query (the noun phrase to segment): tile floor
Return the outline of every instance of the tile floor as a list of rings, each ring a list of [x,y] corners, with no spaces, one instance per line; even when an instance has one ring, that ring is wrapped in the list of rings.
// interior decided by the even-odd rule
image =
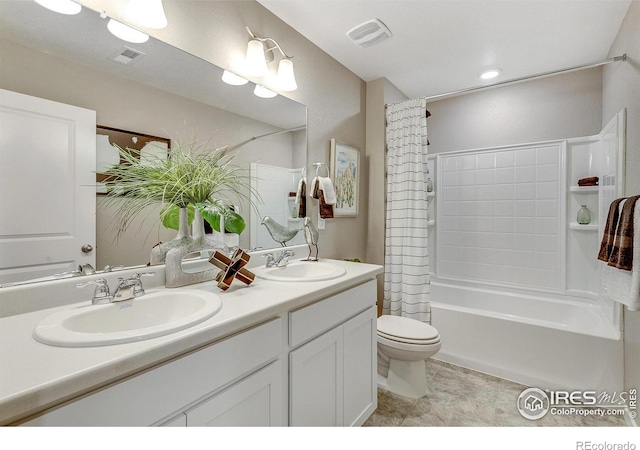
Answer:
[[[526,386],[446,363],[431,359],[427,361],[428,395],[420,399],[409,399],[378,389],[378,407],[371,417],[365,422],[364,426],[386,427],[391,426],[527,426],[626,426],[623,416],[608,416],[604,417],[571,415],[561,416],[548,414],[541,419],[534,421],[523,418],[516,408],[517,398]]]

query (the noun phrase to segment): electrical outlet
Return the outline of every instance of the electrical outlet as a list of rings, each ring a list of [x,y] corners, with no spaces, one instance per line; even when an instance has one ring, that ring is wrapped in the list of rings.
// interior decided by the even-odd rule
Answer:
[[[319,212],[318,214],[318,220],[317,218],[318,225],[318,229],[321,230],[325,229],[325,219],[321,218]]]

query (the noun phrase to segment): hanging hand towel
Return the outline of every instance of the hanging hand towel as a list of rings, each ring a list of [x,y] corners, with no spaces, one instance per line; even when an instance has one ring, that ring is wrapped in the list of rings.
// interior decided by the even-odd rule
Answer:
[[[296,198],[295,203],[298,208],[297,218],[302,218],[306,217],[306,178],[302,177],[298,184],[298,188],[296,194]]]
[[[624,200],[624,203],[618,201],[618,206],[622,205],[622,211],[617,221],[617,225],[615,229],[615,235],[613,245],[608,253],[607,261],[608,265],[619,269],[628,271],[632,270],[633,262],[633,254],[635,237],[634,236],[634,215],[636,203],[640,196],[634,196]],[[610,234],[605,231],[603,238],[603,242],[608,234],[607,241],[610,242]],[[597,258],[603,260],[603,257],[599,254]],[[609,227],[609,218],[607,221],[607,227]],[[617,202],[617,199],[612,205]]]
[[[618,198],[611,203],[609,210],[607,219],[599,252],[598,259],[608,263],[611,254],[613,249],[619,217],[619,209],[620,203],[624,201],[627,198]]]
[[[313,192],[312,197],[319,200],[319,207],[320,217],[324,219],[330,218],[334,218],[333,204],[328,203],[326,199],[321,180],[319,180],[323,177],[315,177],[313,181]],[[335,198],[335,192],[334,195]]]
[[[630,270],[622,270],[609,263],[603,266],[602,279],[602,285],[605,297],[611,300],[625,304],[631,312],[640,310],[640,264],[633,264]],[[640,261],[640,241],[638,241],[640,233],[634,233],[632,238],[633,244],[631,252],[632,260]],[[631,228],[635,228],[640,227],[640,214],[634,208]],[[640,196],[635,196],[625,200],[624,203],[617,202],[617,210],[621,205],[623,212],[626,203],[632,202],[635,203]],[[616,227],[623,227],[623,219],[621,216]],[[632,208],[630,204],[628,210]]]
[[[319,183],[320,181],[320,186],[324,194],[326,204],[334,205],[337,203],[337,199],[334,187],[332,182],[329,177],[318,177]]]

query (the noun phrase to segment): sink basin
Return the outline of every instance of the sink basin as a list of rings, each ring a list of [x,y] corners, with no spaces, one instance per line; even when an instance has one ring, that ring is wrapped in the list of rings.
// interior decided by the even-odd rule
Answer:
[[[50,345],[68,347],[91,347],[118,344],[143,340],[165,335],[193,326],[215,315],[222,307],[222,301],[216,294],[197,290],[178,290],[174,289],[151,292],[132,300],[109,304],[74,307],[52,314],[41,321],[34,330],[33,336],[39,342]]]
[[[294,261],[285,266],[268,268],[262,267],[251,269],[257,277],[273,281],[296,282],[323,281],[342,277],[346,272],[345,268],[332,263],[320,261]]]

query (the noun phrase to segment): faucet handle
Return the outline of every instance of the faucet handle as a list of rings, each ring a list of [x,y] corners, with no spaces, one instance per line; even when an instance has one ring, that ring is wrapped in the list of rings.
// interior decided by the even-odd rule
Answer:
[[[134,273],[131,278],[138,280],[142,277],[153,277],[157,274],[154,272],[144,272],[140,273]]]
[[[103,270],[103,272],[108,273],[106,272],[111,272],[117,270],[126,268],[125,267],[125,265],[106,265]]]
[[[269,252],[260,256],[262,256],[262,258],[267,258],[266,267],[269,268],[273,267],[275,264],[275,259],[273,253]]]
[[[77,283],[75,287],[79,289],[90,285],[95,287],[92,303],[95,304],[103,300],[111,300],[110,293],[108,283],[106,279],[102,278],[97,278],[99,279],[92,280],[82,283]]]
[[[144,295],[145,292],[142,284],[141,277],[153,277],[157,274],[154,272],[144,272],[140,273],[134,273],[130,279],[137,281],[137,284],[133,288],[133,293],[134,297],[138,297]]]

